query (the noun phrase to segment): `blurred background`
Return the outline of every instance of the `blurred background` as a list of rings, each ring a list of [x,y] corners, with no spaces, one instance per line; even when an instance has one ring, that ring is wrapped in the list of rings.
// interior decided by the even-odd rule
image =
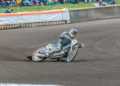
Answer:
[[[6,10],[11,11],[10,13],[13,12],[13,13],[20,12],[24,12],[28,11],[26,12],[36,11],[51,10],[57,9],[70,8],[68,9],[77,8],[84,8],[95,7],[94,3],[99,3],[103,2],[101,3],[105,4],[100,6],[111,5],[116,5],[117,2],[117,6],[118,5],[120,4],[120,0],[0,0],[0,13],[7,13]],[[111,4],[113,1],[115,4]]]

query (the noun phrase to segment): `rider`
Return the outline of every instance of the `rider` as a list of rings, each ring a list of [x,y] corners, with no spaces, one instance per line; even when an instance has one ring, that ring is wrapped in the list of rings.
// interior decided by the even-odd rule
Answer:
[[[73,28],[68,32],[64,32],[61,34],[60,34],[59,38],[60,38],[57,44],[57,46],[60,50],[65,46],[70,44],[71,43],[71,39],[73,39],[76,35],[78,31],[74,28]]]
[[[66,46],[70,44],[71,43],[71,39],[72,39],[76,36],[77,32],[78,32],[76,28],[72,28],[69,32],[65,31],[67,32],[62,32],[59,36],[60,39],[59,40],[57,43],[57,49],[50,52],[51,53],[46,53],[47,57],[48,56],[53,53],[56,52],[58,52],[62,50],[64,46]]]

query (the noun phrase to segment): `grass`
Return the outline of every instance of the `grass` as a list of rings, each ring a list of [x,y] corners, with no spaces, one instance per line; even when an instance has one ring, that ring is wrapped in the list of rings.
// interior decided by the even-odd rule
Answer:
[[[67,8],[71,9],[69,8],[80,8],[91,7],[95,7],[91,4],[93,3],[83,3],[79,4],[56,4],[52,6],[47,5],[33,6],[26,6],[20,7],[20,8],[19,12],[23,12],[30,11],[28,12],[34,11],[38,11],[51,10],[60,9]],[[18,12],[18,8],[16,7],[8,7],[14,10],[14,12]],[[6,9],[7,8],[0,8],[0,13],[4,13]]]
[[[26,6],[20,7],[19,13],[20,12],[25,12],[38,11],[50,10],[61,9],[66,8],[70,9],[75,8],[83,8],[96,7],[92,5],[94,4],[92,3],[87,3],[73,4],[68,3],[66,4],[56,4],[52,6],[47,5],[33,6]],[[8,7],[12,9],[13,9],[15,13],[18,12],[18,7]],[[7,8],[1,8],[0,6],[0,13],[4,13],[6,9]],[[117,3],[120,4],[120,0],[116,0]]]
[[[117,4],[120,4],[120,0],[115,0]]]

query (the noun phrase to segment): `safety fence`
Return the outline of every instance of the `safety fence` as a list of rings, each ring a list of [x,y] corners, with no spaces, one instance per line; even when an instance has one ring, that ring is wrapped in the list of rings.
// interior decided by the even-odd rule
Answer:
[[[105,19],[116,18],[120,18],[120,6],[111,6],[109,7],[101,7],[95,8],[81,9],[74,9],[70,11],[70,16],[71,22],[78,22],[89,21],[94,20]]]
[[[22,28],[35,27],[42,26],[51,25],[64,24],[70,22],[69,10],[67,9],[61,9],[59,10],[44,11],[34,12],[28,12],[16,13],[4,14],[0,14],[0,29],[4,30],[2,29]]]
[[[31,23],[17,24],[12,24],[4,25],[0,25],[0,30],[12,29],[21,28],[29,28],[38,27],[42,26],[53,25],[66,24],[66,21],[52,21],[48,22],[39,22]]]

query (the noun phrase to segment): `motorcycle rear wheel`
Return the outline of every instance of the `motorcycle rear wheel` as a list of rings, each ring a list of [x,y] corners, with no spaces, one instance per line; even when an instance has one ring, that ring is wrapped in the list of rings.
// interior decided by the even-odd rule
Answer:
[[[68,62],[72,62],[75,58],[78,52],[79,47],[80,46],[77,45],[73,46],[73,47],[72,51],[69,51],[67,58],[66,62],[67,61]]]
[[[34,53],[33,51],[32,60],[35,62],[41,62],[45,60],[47,58],[38,56],[38,52],[37,49]]]

